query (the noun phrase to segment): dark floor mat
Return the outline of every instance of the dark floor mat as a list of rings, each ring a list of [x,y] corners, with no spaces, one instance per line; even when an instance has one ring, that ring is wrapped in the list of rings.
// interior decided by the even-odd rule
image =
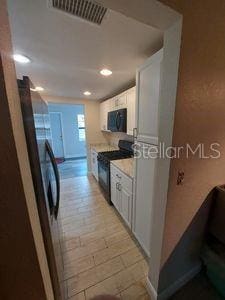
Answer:
[[[214,287],[212,285],[207,277],[204,272],[202,272],[199,274],[187,284],[173,296],[169,299],[172,300],[224,300],[224,298],[218,294]]]

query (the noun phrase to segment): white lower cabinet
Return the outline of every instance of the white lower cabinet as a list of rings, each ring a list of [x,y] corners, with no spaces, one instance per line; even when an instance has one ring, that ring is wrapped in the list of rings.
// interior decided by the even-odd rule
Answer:
[[[98,162],[97,158],[98,154],[95,150],[91,150],[91,170],[93,175],[96,179],[98,182]]]
[[[124,220],[127,224],[129,228],[131,228],[132,206],[132,191],[128,191],[123,188],[123,186],[121,186],[121,190],[120,194],[121,200],[121,208],[120,213]]]
[[[131,228],[132,214],[132,196],[133,180],[126,175],[117,168],[111,164],[111,200],[114,205],[114,206],[120,214],[129,228]]]
[[[118,187],[118,181],[115,177],[111,175],[111,200],[115,208],[119,211],[120,211],[120,197]]]

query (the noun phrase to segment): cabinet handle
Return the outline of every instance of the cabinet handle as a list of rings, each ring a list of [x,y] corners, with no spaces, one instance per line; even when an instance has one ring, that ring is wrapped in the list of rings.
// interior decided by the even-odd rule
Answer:
[[[116,184],[116,188],[118,191],[118,181]]]
[[[116,173],[117,178],[121,179],[121,176],[117,174]]]
[[[133,138],[136,139],[137,139],[137,128],[133,128]]]
[[[122,190],[121,186],[122,185],[118,183],[118,190],[121,191]]]

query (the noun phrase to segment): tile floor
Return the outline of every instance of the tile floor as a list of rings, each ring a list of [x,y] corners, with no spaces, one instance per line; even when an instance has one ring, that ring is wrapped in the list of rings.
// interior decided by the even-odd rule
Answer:
[[[58,164],[58,167],[61,179],[66,179],[75,177],[86,176],[87,174],[87,159],[85,158],[81,158],[79,159],[69,159],[65,161],[62,163]]]
[[[147,293],[145,281],[148,270],[148,264],[138,246],[132,238],[113,208],[106,202],[101,193],[97,183],[92,176],[85,176],[66,179],[61,181],[61,207],[60,218],[62,226],[63,239],[64,282],[68,300],[87,300],[97,295],[104,294],[116,295],[119,299],[130,300],[136,299],[145,300],[150,299]]]

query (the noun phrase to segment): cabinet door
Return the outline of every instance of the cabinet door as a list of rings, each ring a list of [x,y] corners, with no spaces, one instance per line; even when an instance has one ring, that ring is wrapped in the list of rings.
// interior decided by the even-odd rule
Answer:
[[[160,79],[160,75],[161,63],[163,55],[163,51],[162,49],[149,58],[137,71],[136,81],[137,87],[137,137],[138,141],[152,144],[157,145],[158,143],[158,109],[159,99]]]
[[[100,102],[100,128],[101,130],[105,130],[104,126],[105,128],[105,105],[103,101],[101,104]]]
[[[110,110],[111,105],[110,100],[107,100],[103,102],[100,105],[100,126],[101,130],[106,131],[107,131],[108,114],[108,113]]]
[[[118,103],[119,109],[124,108],[126,108],[127,102],[127,93],[125,92],[121,94],[118,96]]]
[[[140,147],[139,149],[142,154],[139,158],[135,158],[135,194],[133,204],[133,226],[132,226],[134,233],[140,244],[141,244],[147,255],[149,255],[150,243],[150,239],[152,223],[152,216],[151,218],[152,211],[153,195],[155,171],[155,167],[157,154],[157,146],[139,143]],[[153,157],[153,152],[155,158],[147,158],[150,150]]]
[[[128,89],[127,96],[127,134],[129,135],[133,135],[133,130],[136,126],[135,117],[136,98],[136,91],[135,87],[129,90]]]
[[[111,200],[117,210],[120,212],[120,193],[118,189],[118,181],[115,177],[111,175]]]
[[[127,225],[131,228],[131,221],[132,203],[132,192],[129,192],[126,190],[121,186],[119,186],[121,201],[121,206],[120,213]]]

